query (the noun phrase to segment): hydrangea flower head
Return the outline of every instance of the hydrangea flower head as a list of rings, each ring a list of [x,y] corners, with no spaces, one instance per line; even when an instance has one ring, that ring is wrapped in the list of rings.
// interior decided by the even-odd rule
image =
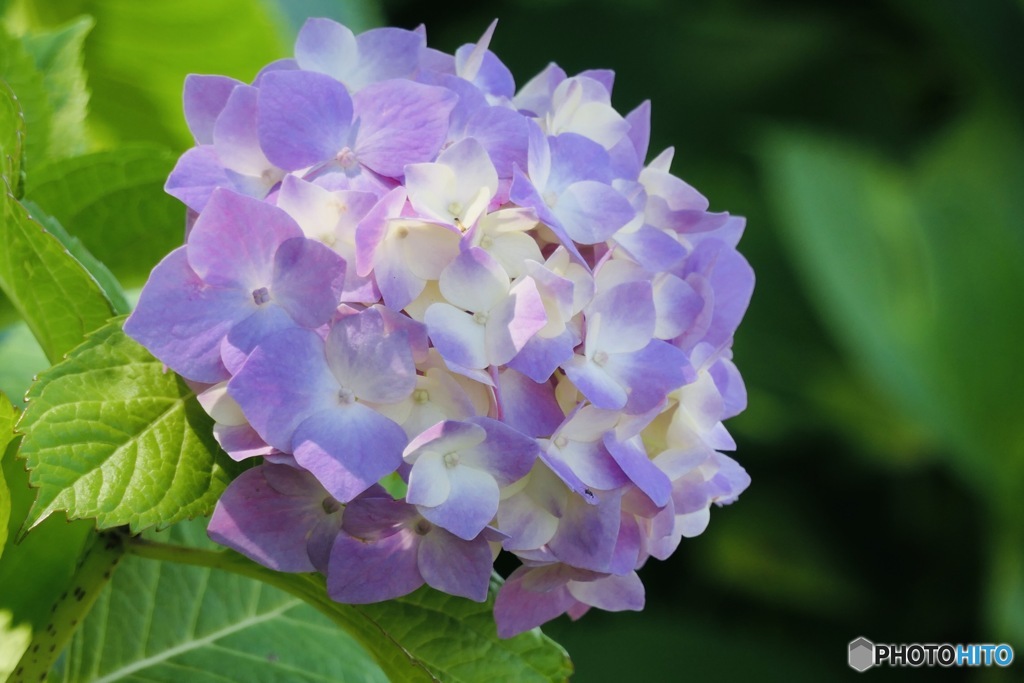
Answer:
[[[705,531],[711,506],[732,503],[751,481],[725,452],[736,446],[722,422],[745,408],[745,391],[731,354],[732,338],[751,297],[754,273],[736,249],[744,220],[708,211],[708,200],[670,172],[672,149],[647,161],[651,106],[646,102],[624,116],[612,106],[613,73],[599,69],[570,76],[554,64],[521,86],[489,46],[496,25],[452,55],[427,47],[424,32],[385,28],[358,34],[328,19],[311,19],[299,33],[293,58],[269,65],[250,85],[220,76],[190,76],[185,85],[185,114],[197,145],[182,156],[165,187],[197,215],[184,244],[156,267],[124,329],[171,369],[202,387],[200,401],[215,421],[214,435],[233,459],[257,459],[222,495],[209,525],[210,537],[277,571],[324,573],[331,598],[362,604],[402,596],[425,584],[454,595],[483,601],[497,553],[512,553],[522,562],[498,593],[494,614],[501,636],[511,636],[564,613],[575,619],[591,608],[637,611],[645,601],[638,571],[650,557],[666,559],[682,540]]]

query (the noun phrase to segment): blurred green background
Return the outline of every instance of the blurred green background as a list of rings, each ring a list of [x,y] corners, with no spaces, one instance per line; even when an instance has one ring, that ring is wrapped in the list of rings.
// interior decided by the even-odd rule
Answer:
[[[268,61],[285,55],[305,16],[332,16],[359,30],[379,25],[426,26],[429,45],[449,52],[477,38],[494,16],[501,20],[491,46],[522,84],[552,60],[571,73],[594,67],[616,70],[614,104],[623,113],[648,98],[653,104],[652,154],[675,145],[674,172],[706,194],[713,208],[748,217],[741,249],[758,275],[753,302],[735,340],[735,358],[749,389],[749,409],[729,423],[753,484],[734,506],[715,510],[707,533],[684,542],[672,559],[643,567],[649,602],[643,613],[591,614],[575,624],[560,619],[545,629],[574,656],[578,681],[744,680],[815,681],[858,675],[846,666],[846,644],[860,635],[877,642],[1009,642],[1019,654],[1011,670],[872,670],[866,677],[997,680],[1024,665],[1024,404],[1020,358],[1024,336],[1024,3],[1014,0],[869,0],[841,3],[768,0],[496,0],[490,3],[326,0],[8,1],[9,26],[54,27],[87,13],[96,20],[84,41],[90,93],[89,149],[128,149],[144,170],[125,174],[121,193],[89,203],[68,198],[54,213],[129,286],[138,286],[157,259],[180,241],[182,212],[170,197],[141,205],[132,198],[139,186],[151,186],[155,198],[173,159],[191,143],[180,112],[181,79],[189,72],[222,73],[248,80]],[[0,388],[16,399],[43,362],[25,342],[25,331],[0,332]],[[111,230],[130,233],[111,242]]]

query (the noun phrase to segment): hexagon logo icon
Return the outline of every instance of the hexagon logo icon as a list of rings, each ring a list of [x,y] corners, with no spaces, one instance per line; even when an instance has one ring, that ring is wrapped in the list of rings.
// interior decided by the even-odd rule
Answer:
[[[849,666],[859,672],[863,672],[870,668],[874,665],[874,644],[862,636],[849,643]]]

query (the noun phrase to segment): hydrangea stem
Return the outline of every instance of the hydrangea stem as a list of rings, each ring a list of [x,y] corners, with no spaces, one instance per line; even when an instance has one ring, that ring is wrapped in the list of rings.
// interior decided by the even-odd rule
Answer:
[[[91,547],[86,551],[73,575],[69,589],[62,594],[52,606],[50,618],[45,629],[35,632],[30,643],[10,679],[10,683],[33,683],[46,680],[48,672],[78,626],[92,607],[101,591],[106,585],[125,552],[124,536],[120,531],[114,530],[99,534]]]

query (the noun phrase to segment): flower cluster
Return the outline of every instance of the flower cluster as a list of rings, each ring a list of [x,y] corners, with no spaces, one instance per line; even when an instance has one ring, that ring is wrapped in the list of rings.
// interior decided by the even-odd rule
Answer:
[[[211,538],[279,571],[324,573],[331,598],[351,604],[387,600],[428,585],[451,594],[484,601],[494,559],[502,549],[522,561],[498,593],[495,612],[500,635],[510,636],[562,614],[642,608],[645,593],[636,571],[650,557],[662,559],[708,524],[710,504],[731,503],[750,481],[743,469],[722,452],[736,446],[721,422],[745,407],[745,389],[731,358],[732,337],[753,291],[753,272],[736,250],[744,220],[708,210],[706,198],[669,172],[671,148],[647,163],[650,103],[622,116],[611,106],[612,72],[595,69],[570,77],[554,63],[517,90],[509,71],[488,47],[492,30],[450,55],[427,47],[423,30],[375,29],[358,35],[330,20],[312,19],[300,31],[293,58],[268,65],[250,85],[221,76],[190,76],[185,85],[185,114],[197,145],[182,156],[165,187],[190,208],[186,242],[157,265],[124,329],[171,369],[198,385],[221,447],[235,459],[260,458],[224,491],[208,528]]]

